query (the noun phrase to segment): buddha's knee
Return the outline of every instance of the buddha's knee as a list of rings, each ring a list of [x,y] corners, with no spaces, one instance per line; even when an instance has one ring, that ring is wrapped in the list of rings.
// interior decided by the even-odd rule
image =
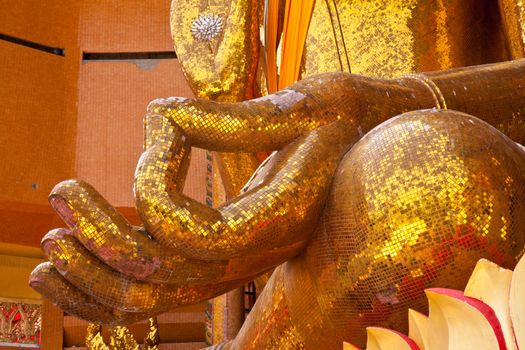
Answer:
[[[403,114],[384,123],[371,131],[350,150],[339,165],[317,235],[307,251],[306,260],[320,295],[316,298],[324,312],[342,335],[350,341],[359,343],[365,340],[365,326],[382,325],[397,329],[406,322],[406,307],[424,309],[426,304],[423,289],[430,287],[463,288],[477,260],[483,256],[505,267],[512,268],[525,243],[525,152],[511,140],[491,126],[472,116],[452,111],[427,110]]]

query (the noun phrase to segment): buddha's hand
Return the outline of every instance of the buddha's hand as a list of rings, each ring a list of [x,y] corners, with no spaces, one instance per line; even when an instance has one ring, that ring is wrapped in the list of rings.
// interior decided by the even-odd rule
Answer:
[[[308,132],[289,143],[273,158],[269,170],[256,186],[246,193],[216,209],[210,208],[181,194],[190,154],[191,141],[173,121],[160,116],[151,115],[146,118],[146,149],[137,166],[135,182],[137,208],[145,228],[133,227],[103,198],[90,186],[82,181],[70,180],[58,184],[50,195],[50,203],[70,228],[53,230],[43,238],[42,247],[50,262],[39,266],[31,275],[30,285],[69,313],[93,322],[115,324],[126,324],[163,312],[179,305],[193,303],[211,298],[243,284],[257,275],[289,259],[301,251],[317,223],[331,179],[339,161],[349,146],[353,135],[338,122]]]

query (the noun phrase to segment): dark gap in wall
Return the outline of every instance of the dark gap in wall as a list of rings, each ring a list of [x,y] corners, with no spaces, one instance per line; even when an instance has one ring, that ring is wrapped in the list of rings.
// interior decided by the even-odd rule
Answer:
[[[34,49],[52,54],[59,56],[65,56],[65,49],[53,47],[37,43],[23,39],[0,33],[0,40],[9,42]]]
[[[152,59],[175,59],[178,57],[174,51],[165,51],[163,52],[115,52],[95,53],[83,52],[83,61],[102,60],[129,60]]]

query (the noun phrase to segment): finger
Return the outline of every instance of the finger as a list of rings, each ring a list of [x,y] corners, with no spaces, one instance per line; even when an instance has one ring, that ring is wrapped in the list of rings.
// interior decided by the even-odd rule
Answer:
[[[102,261],[117,271],[140,280],[158,283],[208,283],[219,280],[223,277],[227,265],[227,261],[211,261],[203,262],[182,257],[166,247],[162,247],[159,243],[147,237],[143,231],[132,227],[123,216],[118,213],[91,185],[79,180],[68,180],[56,185],[50,195],[50,203],[69,226],[72,230],[72,234],[90,251]]]
[[[181,127],[186,135],[190,138],[193,146],[221,152],[253,152],[280,149],[303,133],[339,119],[352,107],[356,108],[351,75],[334,73],[303,80],[282,91],[257,99],[235,103],[223,103],[198,99],[173,98],[153,100],[148,107],[148,112],[153,115],[160,115],[168,118]]]
[[[178,254],[191,258],[210,259],[232,259],[285,248],[295,244],[300,250],[301,242],[306,242],[318,219],[333,174],[341,158],[353,141],[359,139],[352,129],[347,129],[339,122],[315,130],[299,138],[277,154],[271,169],[262,182],[246,193],[216,209],[207,207],[182,195],[180,191],[168,192],[171,173],[176,173],[179,162],[175,145],[178,137],[175,133],[167,134],[151,146],[142,156],[136,170],[135,189],[137,206],[148,232],[162,244],[172,247]],[[288,259],[297,251],[289,251]]]
[[[49,261],[37,266],[30,275],[29,284],[32,288],[66,312],[89,322],[112,325],[121,325],[130,324],[148,318],[149,315],[138,313],[124,313],[120,311],[111,309],[101,304],[91,297],[86,294],[81,292],[62,277]]]
[[[50,197],[52,205],[73,230],[69,232],[76,237],[86,248],[103,262],[117,271],[142,281],[155,283],[186,284],[196,285],[203,284],[211,284],[239,279],[243,279],[266,270],[265,263],[277,264],[290,255],[289,250],[297,250],[296,246],[290,246],[288,250],[278,249],[230,260],[201,260],[185,258],[170,249],[147,237],[143,230],[134,228],[92,187],[87,183],[76,180],[68,180],[57,185],[53,190]]]
[[[128,312],[138,312],[150,314],[154,314],[177,306],[196,303],[214,297],[243,284],[245,281],[234,281],[211,285],[191,286],[147,283],[135,280],[112,270],[92,255],[72,236],[63,230],[53,230],[42,239],[42,248],[46,256],[64,278],[82,292],[92,297],[100,303],[110,308]]]

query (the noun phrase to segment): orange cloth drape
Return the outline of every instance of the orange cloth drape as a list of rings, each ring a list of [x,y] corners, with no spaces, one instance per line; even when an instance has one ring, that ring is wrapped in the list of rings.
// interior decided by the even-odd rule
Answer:
[[[299,79],[301,61],[305,42],[315,2],[315,0],[286,0],[286,5],[283,29],[283,39],[281,62],[281,68],[278,87],[280,90],[293,83]]]
[[[299,79],[301,61],[307,33],[316,0],[286,0],[282,36],[281,62],[279,78],[277,75],[277,67],[276,58],[279,16],[279,0],[270,0],[267,2],[266,27],[266,33],[265,37],[268,78],[268,92],[271,93],[284,88],[293,83]]]
[[[273,93],[277,91],[278,84],[276,55],[277,49],[277,42],[279,19],[279,0],[268,0],[266,9],[265,24],[265,47],[267,67],[267,88],[269,93]]]

